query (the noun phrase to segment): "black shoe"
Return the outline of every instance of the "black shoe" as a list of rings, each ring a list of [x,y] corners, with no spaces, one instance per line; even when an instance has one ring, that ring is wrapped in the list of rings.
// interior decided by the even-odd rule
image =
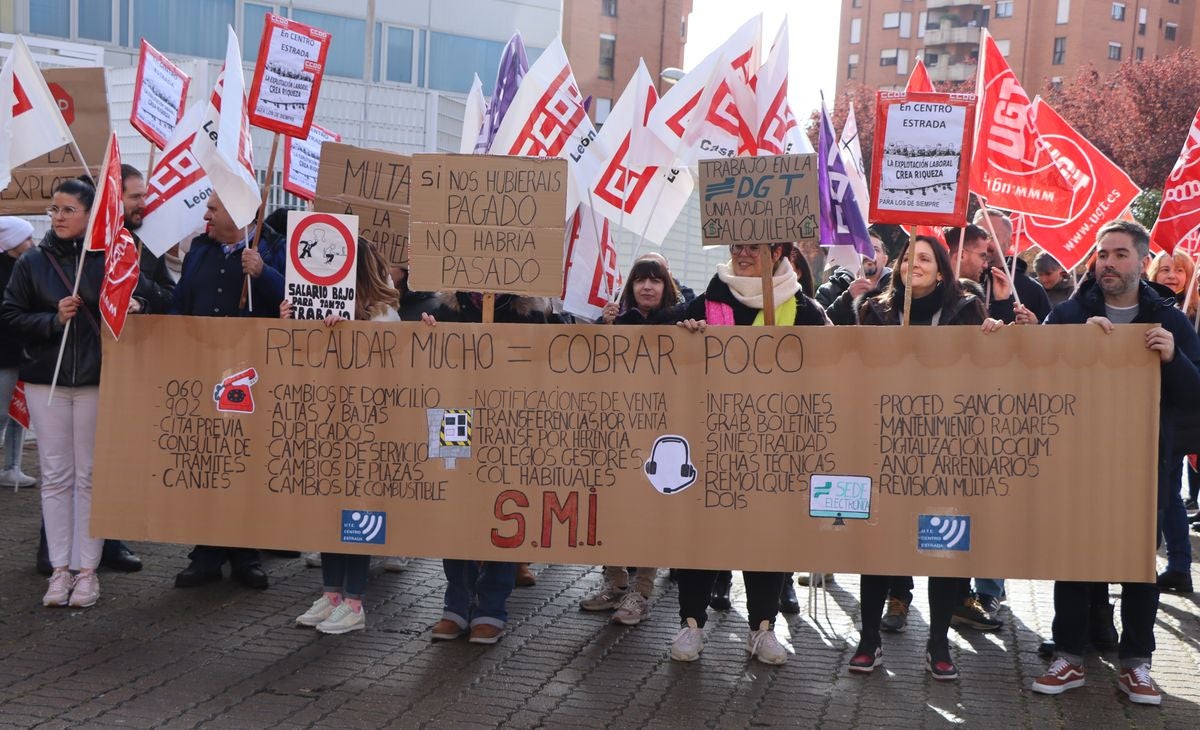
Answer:
[[[958,669],[951,657],[947,643],[941,642],[929,642],[927,646],[927,669],[934,679],[940,681],[950,681],[958,679],[959,675]]]
[[[195,587],[222,580],[222,573],[220,567],[213,569],[203,567],[194,562],[175,576],[175,587],[180,588]]]
[[[1200,509],[1197,499],[1188,499],[1185,505],[1185,510],[1190,511],[1195,511]]]
[[[1055,652],[1055,642],[1051,640],[1041,642],[1036,653],[1043,658],[1049,658],[1054,656]]]
[[[908,605],[901,599],[889,596],[887,603],[886,613],[881,620],[880,628],[884,631],[892,633],[905,632],[907,623]]]
[[[53,572],[53,568],[49,560],[48,553],[48,547],[44,527],[40,531],[40,539],[36,557],[36,569],[39,574],[45,576],[50,576]]]
[[[732,574],[730,571],[720,571],[718,575],[710,596],[709,605],[715,610],[729,610],[731,607],[730,592],[731,594]]]
[[[130,550],[121,540],[105,540],[101,559],[100,567],[128,573],[141,571],[143,567],[141,559]]]
[[[269,585],[269,579],[267,575],[259,565],[255,564],[234,567],[231,572],[231,576],[235,581],[248,588],[261,589],[266,589]]]
[[[787,615],[796,615],[800,613],[800,608],[792,579],[792,575],[789,573],[785,575],[785,580],[781,589],[780,598],[780,612]]]
[[[268,549],[261,552],[263,552],[276,557],[285,558],[298,558],[302,555],[300,551],[290,550],[274,550]]]
[[[971,594],[954,612],[951,622],[954,626],[966,627],[985,632],[996,631],[1003,627],[1003,621],[993,618],[984,610],[977,597]]]
[[[989,616],[993,616],[998,613],[1001,607],[1002,603],[999,597],[979,593],[978,597],[980,604],[983,609]]]
[[[1101,604],[1092,606],[1089,622],[1090,628],[1090,638],[1092,646],[1099,652],[1112,651],[1117,649],[1119,645],[1119,636],[1114,624],[1114,607],[1106,600]]]
[[[1193,582],[1190,574],[1181,571],[1167,570],[1157,576],[1157,585],[1160,590],[1183,594],[1189,594],[1193,593]]]

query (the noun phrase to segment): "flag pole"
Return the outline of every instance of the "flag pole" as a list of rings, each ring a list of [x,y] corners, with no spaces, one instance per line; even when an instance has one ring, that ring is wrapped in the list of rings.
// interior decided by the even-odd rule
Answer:
[[[264,224],[266,206],[272,181],[281,133],[277,132],[273,136],[273,140],[261,196],[260,205],[256,220],[256,228],[253,240],[249,245],[250,249],[257,250]],[[254,309],[250,292],[250,275],[247,274],[243,283],[243,289],[239,304],[239,308],[243,305],[248,305],[250,310]]]
[[[972,191],[971,193],[985,212],[984,219],[992,244],[1000,254],[1001,260],[1003,263],[1004,253],[996,237],[995,229],[991,219],[991,215],[987,213],[987,208],[983,200],[976,192]],[[1015,282],[1010,278],[1010,285],[1015,302],[1018,306],[1022,304]],[[965,228],[963,234],[960,238],[959,245],[959,251],[960,255],[965,242]]]
[[[494,323],[495,300],[495,294],[490,292],[482,294],[482,314],[481,321],[485,324],[490,324]]]
[[[768,243],[756,245],[760,262],[761,285],[762,287],[764,326],[775,326],[775,307],[773,285],[773,273],[772,246]]]
[[[916,239],[914,235],[910,240],[907,253],[907,275],[903,276],[905,289],[904,300],[904,307],[902,321],[902,326],[908,326],[911,324],[910,319],[912,296],[912,276],[915,258],[915,247]],[[961,238],[960,241],[960,254],[962,243]]]
[[[48,396],[47,405],[52,405],[58,377],[60,373],[72,319],[66,322],[64,329]],[[86,242],[87,230],[77,263],[75,280],[71,296],[77,296],[80,285],[87,248]],[[91,178],[91,171],[75,140],[73,134],[70,145],[82,165],[87,176]],[[96,182],[93,178],[93,188]]]

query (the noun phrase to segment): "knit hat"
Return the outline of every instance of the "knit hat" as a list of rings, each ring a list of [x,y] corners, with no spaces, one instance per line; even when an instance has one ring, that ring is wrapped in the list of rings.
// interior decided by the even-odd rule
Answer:
[[[8,216],[0,217],[0,252],[5,252],[16,247],[32,237],[34,230],[30,223],[21,218]]]

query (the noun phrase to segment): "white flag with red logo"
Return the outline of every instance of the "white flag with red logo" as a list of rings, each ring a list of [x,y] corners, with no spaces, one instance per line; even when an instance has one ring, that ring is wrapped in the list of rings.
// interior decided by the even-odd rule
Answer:
[[[192,141],[197,134],[205,109],[200,105],[193,105],[187,111],[158,159],[146,182],[147,186],[142,226],[138,229],[138,235],[146,247],[156,256],[161,256],[186,237],[203,229],[207,201],[213,194],[211,182],[192,151]]]
[[[103,320],[115,338],[119,340],[128,313],[129,305],[140,276],[140,265],[136,243],[128,230],[122,227],[113,245],[106,253],[105,268],[105,276],[101,289],[98,305]]]
[[[236,35],[230,26],[228,30],[227,52],[224,66],[217,80],[206,112],[192,141],[192,151],[208,175],[214,189],[237,227],[248,226],[256,216],[260,203],[260,192],[255,175],[241,55]]]
[[[602,161],[602,171],[584,205],[590,205],[596,213],[655,244],[660,245],[689,199],[694,181],[686,168],[670,168],[672,160],[669,152],[659,144],[658,165],[635,165],[630,159],[632,141],[636,127],[644,127],[646,116],[657,101],[657,91],[643,61],[638,68],[610,113],[596,139],[600,149],[610,150],[612,154]]]
[[[22,37],[18,35],[0,72],[0,99],[4,99],[0,106],[0,189],[6,188],[10,181],[11,169],[72,142],[73,138],[58,106]],[[12,96],[6,92],[12,88]]]
[[[1031,102],[986,29],[982,33],[977,91],[978,97],[978,122],[970,170],[970,189],[986,200],[988,205],[1050,219],[1063,220],[1070,215],[1074,190],[1050,156],[1030,115]]]
[[[787,97],[789,52],[788,27],[786,17],[765,62],[758,72],[756,85],[757,129],[757,155],[805,154],[814,152],[811,143],[794,116]]]
[[[1168,252],[1173,252],[1176,245],[1200,225],[1200,109],[1193,120],[1178,159],[1164,184],[1162,200],[1158,217],[1151,232],[1151,242]]]
[[[586,198],[588,189],[600,175],[602,160],[607,157],[596,140],[596,131],[587,115],[579,89],[560,39],[556,38],[531,67],[525,76],[492,141],[490,149],[491,154],[542,157],[560,157],[567,160],[569,176],[567,203],[564,219]]]
[[[14,389],[8,409],[8,416],[25,429],[30,429],[30,423],[29,412],[24,387],[24,381],[18,381]]]
[[[742,112],[736,105],[739,98],[743,99],[759,66],[762,18],[760,14],[742,26],[720,47],[712,52],[669,90],[651,112],[648,127],[680,160],[689,165],[702,158],[737,155],[742,130],[736,126],[732,112]],[[708,103],[702,105],[702,98],[713,79],[719,84],[727,80],[721,65],[733,72],[735,84],[726,84],[725,90],[714,89],[708,92]],[[698,129],[690,136],[692,147],[685,140],[694,125]],[[748,114],[755,116],[751,99]]]
[[[122,193],[121,156],[116,133],[112,132],[101,169],[101,177],[97,182],[96,196],[91,209],[84,244],[86,250],[96,252],[108,252],[116,239],[118,231],[123,229],[123,219],[124,213]]]
[[[606,303],[617,299],[622,284],[617,253],[611,233],[609,221],[582,204],[568,221],[566,246],[563,309],[570,314],[592,321],[598,320]]]
[[[465,104],[459,151],[462,154],[470,154],[474,152],[486,112],[486,104],[482,90],[481,79],[475,73],[472,85]]]

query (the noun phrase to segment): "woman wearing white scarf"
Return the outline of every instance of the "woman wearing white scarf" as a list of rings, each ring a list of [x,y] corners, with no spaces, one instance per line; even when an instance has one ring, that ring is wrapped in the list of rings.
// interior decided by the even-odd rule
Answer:
[[[705,292],[689,304],[679,324],[691,331],[701,331],[711,325],[751,326],[764,324],[763,303],[762,257],[758,245],[732,245],[730,262],[719,265]],[[781,590],[785,574],[777,572],[744,571],[750,632],[747,648],[752,657],[768,664],[783,664],[788,654],[773,633],[773,626],[779,610]],[[680,569],[677,573],[679,592],[681,627],[671,646],[671,658],[681,661],[695,661],[703,648],[703,629],[707,616],[707,608],[718,574],[715,570]],[[795,271],[785,255],[791,244],[777,243],[769,247],[775,308],[775,324],[784,326],[827,325],[828,321],[819,305],[802,292]]]

